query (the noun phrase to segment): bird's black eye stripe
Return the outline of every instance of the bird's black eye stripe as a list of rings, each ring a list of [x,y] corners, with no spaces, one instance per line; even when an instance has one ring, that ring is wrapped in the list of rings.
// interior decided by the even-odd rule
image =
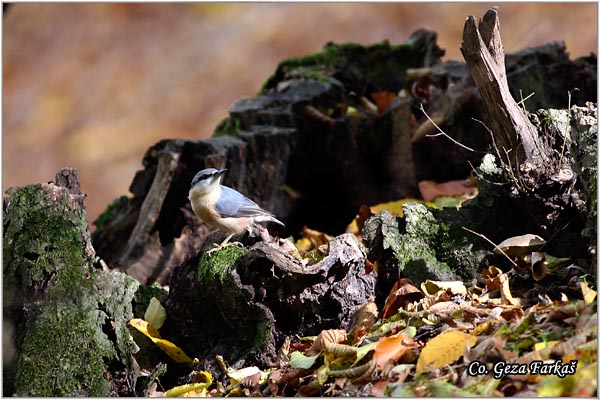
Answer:
[[[193,179],[191,183],[191,186],[193,186],[200,181],[211,177],[215,175],[216,174],[216,170],[215,172],[206,172],[197,174]]]

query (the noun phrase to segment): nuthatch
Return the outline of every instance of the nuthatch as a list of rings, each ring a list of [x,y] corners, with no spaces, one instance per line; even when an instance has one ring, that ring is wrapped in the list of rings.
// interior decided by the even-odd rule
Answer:
[[[222,177],[227,169],[218,170],[211,167],[200,171],[194,176],[189,193],[189,197],[194,213],[203,221],[209,225],[223,231],[229,235],[218,248],[225,246],[233,235],[240,234],[246,229],[251,233],[253,228],[257,223],[270,221],[285,226],[282,222],[276,219],[274,215],[264,210],[253,201],[235,190],[220,184]]]

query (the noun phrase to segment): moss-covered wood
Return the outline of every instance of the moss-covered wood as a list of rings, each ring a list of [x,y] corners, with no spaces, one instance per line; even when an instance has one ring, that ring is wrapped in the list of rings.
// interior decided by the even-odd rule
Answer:
[[[4,394],[20,396],[104,396],[129,393],[126,388],[134,383],[111,375],[108,366],[112,365],[112,372],[130,369],[135,348],[125,324],[133,316],[131,301],[139,283],[133,279],[117,271],[107,272],[97,268],[95,253],[91,246],[82,194],[77,185],[66,187],[51,183],[12,189],[4,199],[3,282],[4,324],[12,327],[15,336],[5,337],[15,349],[14,358],[4,358]],[[77,183],[75,171],[65,170],[58,174],[57,183]]]
[[[286,251],[286,247],[273,243],[259,242],[247,249],[227,247],[209,254],[203,252],[193,263],[177,268],[174,272],[166,305],[170,320],[163,329],[176,340],[184,341],[190,351],[204,359],[206,368],[214,370],[214,355],[221,354],[230,362],[243,361],[267,367],[275,361],[277,350],[285,336],[301,335],[314,335],[327,328],[347,327],[354,312],[374,297],[374,274],[365,274],[365,251],[353,235],[346,234],[333,239],[330,243],[327,255],[320,261],[312,265],[306,265]]]

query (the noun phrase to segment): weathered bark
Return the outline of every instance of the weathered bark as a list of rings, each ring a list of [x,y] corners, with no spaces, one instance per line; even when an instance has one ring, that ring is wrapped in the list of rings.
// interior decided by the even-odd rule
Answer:
[[[354,312],[374,297],[375,275],[365,273],[366,251],[353,234],[344,234],[330,241],[327,255],[320,262],[307,266],[275,243],[259,242],[247,250],[231,247],[210,255],[204,254],[199,260],[175,269],[170,287],[169,297],[166,304],[170,322],[163,327],[163,332],[180,341],[193,353],[205,359],[213,359],[216,354],[224,355],[231,363],[239,359],[265,367],[274,361],[277,349],[284,337],[296,335],[302,336],[318,334],[322,329],[347,327]]]
[[[508,152],[509,161],[516,166],[527,161],[537,165],[548,160],[544,143],[540,140],[537,132],[513,98],[509,90],[505,67],[505,52],[500,38],[499,23],[496,9],[490,9],[477,26],[476,19],[472,16],[468,17],[465,23],[461,51],[469,67],[472,76],[481,94],[489,119],[490,127],[494,134],[498,148],[502,151]]]

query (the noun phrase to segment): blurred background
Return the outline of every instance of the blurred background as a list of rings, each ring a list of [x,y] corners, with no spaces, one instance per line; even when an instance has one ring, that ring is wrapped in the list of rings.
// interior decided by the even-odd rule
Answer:
[[[438,32],[438,44],[447,51],[443,60],[463,60],[460,51],[463,24],[468,15],[482,16],[488,8],[498,4],[503,42],[507,53],[557,40],[564,40],[572,59],[598,51],[598,12],[596,3],[517,3],[102,3],[15,3],[3,11],[2,189],[53,180],[56,172],[66,166],[79,168],[90,224],[116,197],[129,193],[128,188],[147,148],[163,138],[203,139],[211,136],[216,125],[228,115],[228,107],[240,97],[255,95],[280,61],[320,51],[326,42],[371,44],[387,39],[393,44],[403,43],[416,29],[425,28]]]

